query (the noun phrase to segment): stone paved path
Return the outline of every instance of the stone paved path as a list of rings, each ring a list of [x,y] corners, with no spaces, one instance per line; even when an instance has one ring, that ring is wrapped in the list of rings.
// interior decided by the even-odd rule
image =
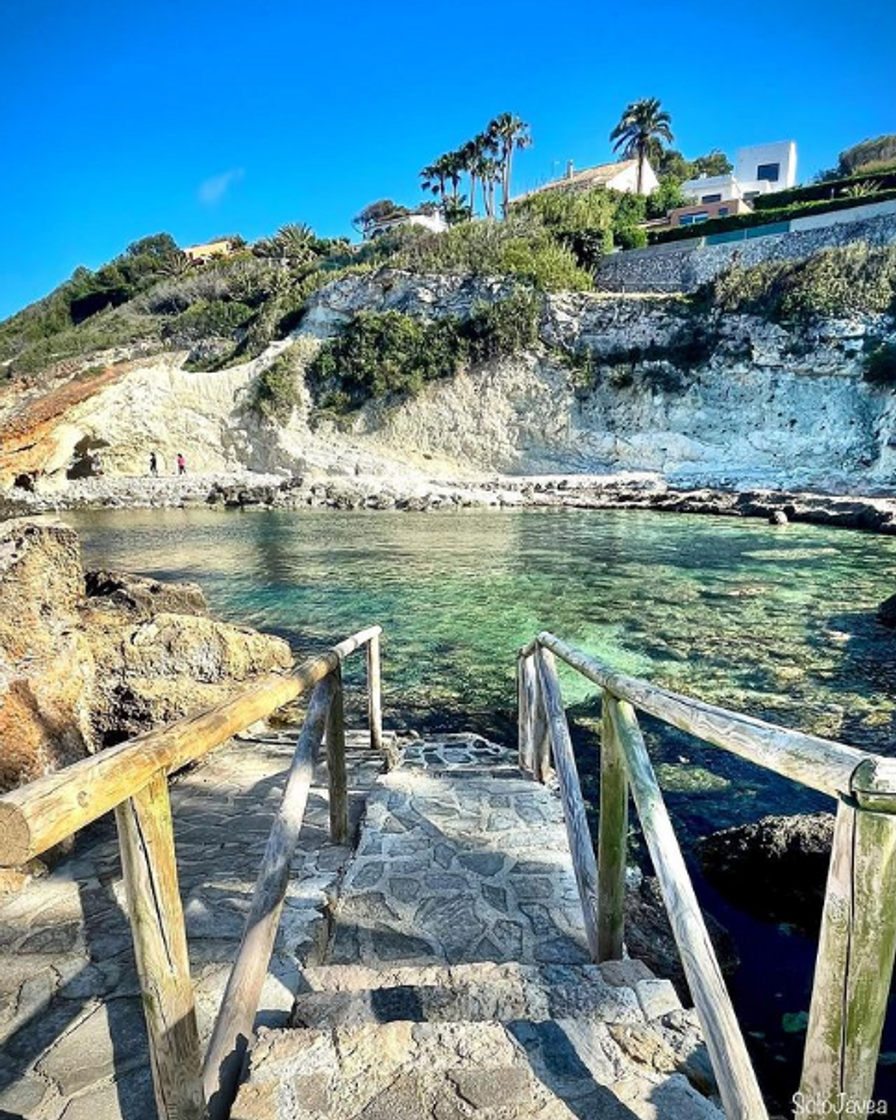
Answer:
[[[342,881],[331,947],[323,965],[305,968],[290,1029],[262,1030],[233,1112],[233,1120],[522,1120],[721,1120],[721,1113],[707,1097],[713,1079],[693,1012],[683,1010],[672,986],[637,961],[590,964],[558,794],[519,773],[514,754],[475,737],[454,736],[407,746],[402,767],[380,777],[368,798],[357,852]]]
[[[20,893],[0,902],[0,1118],[22,1120],[146,1120],[155,1117],[142,1012],[123,897],[115,824],[108,818],[85,830],[71,856],[58,863],[50,875],[32,882]],[[171,789],[179,873],[202,1038],[207,1039],[243,927],[244,918],[295,741],[284,731],[236,741],[211,754],[200,766],[175,778]],[[350,849],[328,844],[326,772],[319,768],[309,801],[259,1021],[273,1026],[286,1021],[303,965],[319,962],[328,937],[327,898],[348,860]],[[361,736],[347,736],[352,819],[358,821],[366,792],[381,769],[381,761],[364,748]]]
[[[518,771],[515,754],[481,740],[448,739],[406,748],[403,766],[384,776],[368,800],[360,847],[343,883],[336,918],[336,939],[328,958],[329,962],[381,965],[476,961],[583,963],[590,961],[559,799]]]

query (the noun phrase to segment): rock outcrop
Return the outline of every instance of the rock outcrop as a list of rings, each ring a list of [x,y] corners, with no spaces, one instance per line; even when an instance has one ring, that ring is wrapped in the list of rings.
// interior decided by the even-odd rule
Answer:
[[[896,628],[896,593],[884,601],[878,609],[877,615],[880,622],[891,628]]]
[[[789,922],[803,929],[813,929],[819,921],[825,889],[833,832],[834,818],[830,813],[819,813],[791,816],[768,816],[752,824],[720,831],[702,840],[700,858],[708,879],[732,901],[768,919]]]
[[[212,373],[183,369],[188,351],[158,354],[45,390],[0,392],[0,488],[11,488],[16,480],[46,493],[78,484],[66,474],[81,449],[101,448],[106,476],[148,476],[150,452],[157,452],[162,473],[171,477],[176,453],[185,452],[190,473],[254,471],[284,478],[309,472],[397,479],[440,477],[460,482],[484,471],[507,474],[654,471],[677,487],[776,487],[869,493],[891,486],[896,473],[896,398],[890,386],[870,384],[863,376],[865,347],[895,336],[892,317],[872,316],[788,326],[743,314],[718,315],[686,306],[679,297],[554,293],[541,299],[537,343],[530,349],[428,384],[412,398],[374,402],[337,422],[316,412],[302,373],[322,340],[336,333],[360,310],[425,316],[468,315],[479,302],[501,300],[512,290],[507,282],[459,275],[417,276],[389,269],[343,277],[314,294],[299,329],[251,361]],[[288,350],[296,371],[298,404],[286,426],[267,423],[249,406],[258,374]]]
[[[88,755],[98,749],[220,702],[231,694],[237,685],[262,673],[288,670],[292,660],[288,644],[280,639],[212,620],[200,589],[194,584],[165,583],[119,573],[82,571],[77,534],[59,521],[15,518],[0,525],[0,790],[7,790]]]

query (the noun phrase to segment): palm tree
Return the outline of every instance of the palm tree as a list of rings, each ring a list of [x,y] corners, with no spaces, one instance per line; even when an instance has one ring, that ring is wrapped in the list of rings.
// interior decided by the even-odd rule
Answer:
[[[665,144],[671,144],[674,139],[671,129],[671,118],[668,112],[662,110],[660,101],[654,97],[631,102],[626,108],[619,123],[609,135],[614,144],[614,151],[621,152],[625,158],[638,158],[637,194],[642,194],[644,164],[649,156],[659,154]]]
[[[304,223],[288,223],[279,229],[273,240],[281,257],[294,261],[307,261],[315,256],[314,248],[317,239],[311,227]]]
[[[419,172],[419,176],[422,181],[421,186],[424,191],[430,191],[435,195],[445,197],[446,169],[443,162],[448,157],[442,156],[433,163],[425,167]]]
[[[476,186],[478,179],[478,166],[480,153],[475,140],[469,140],[456,152],[460,171],[468,174],[470,179],[470,186],[469,193],[471,217],[475,217],[476,209]]]
[[[514,114],[505,112],[493,119],[488,127],[488,133],[497,142],[498,154],[501,166],[502,214],[506,217],[509,203],[513,152],[532,146],[532,140],[528,124]]]
[[[459,151],[454,151],[446,154],[440,158],[439,162],[443,167],[446,180],[451,183],[452,191],[452,197],[455,202],[458,200],[459,187],[461,175],[464,171],[463,162]]]

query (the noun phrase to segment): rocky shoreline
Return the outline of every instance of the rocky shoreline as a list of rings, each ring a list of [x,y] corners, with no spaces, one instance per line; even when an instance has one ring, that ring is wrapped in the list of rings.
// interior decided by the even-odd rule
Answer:
[[[14,487],[0,494],[0,519],[46,513],[95,509],[201,508],[219,509],[357,509],[420,512],[437,510],[523,508],[627,509],[764,519],[778,525],[802,522],[896,535],[896,497],[849,495],[765,489],[738,490],[715,486],[689,487],[673,484],[654,474],[501,476],[460,480],[397,479],[393,476],[347,476],[320,474],[293,476],[247,472],[231,472],[164,478],[113,476],[79,480],[53,492]]]

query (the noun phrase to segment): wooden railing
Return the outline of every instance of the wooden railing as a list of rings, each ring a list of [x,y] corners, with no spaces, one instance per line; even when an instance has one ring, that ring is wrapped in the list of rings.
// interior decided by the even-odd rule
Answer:
[[[639,817],[701,1025],[726,1115],[732,1120],[767,1120],[767,1111],[636,716],[635,708],[763,767],[837,799],[837,813],[817,957],[800,1089],[807,1115],[865,1115],[872,1093],[896,950],[896,759],[878,757],[839,743],[787,729],[682,696],[625,675],[544,631],[518,653],[519,762],[544,782],[552,760],[559,781],[589,945],[595,962],[622,959],[624,948],[624,901],[629,789]],[[555,665],[555,655],[603,690],[597,859],[586,826],[585,809]]]
[[[375,626],[353,635],[319,656],[301,663],[289,676],[270,676],[219,707],[111,748],[0,797],[0,866],[18,866],[37,856],[111,810],[115,811],[126,893],[149,1040],[151,1066],[159,1120],[226,1120],[234,1099],[279,924],[291,864],[311,784],[314,758],[326,733],[331,840],[343,844],[349,835],[341,662],[359,648],[366,647],[371,748],[381,751],[380,627]],[[272,827],[241,942],[204,1060],[201,1055],[182,906],[178,886],[168,775],[197,759],[310,689],[312,693],[279,808]]]

